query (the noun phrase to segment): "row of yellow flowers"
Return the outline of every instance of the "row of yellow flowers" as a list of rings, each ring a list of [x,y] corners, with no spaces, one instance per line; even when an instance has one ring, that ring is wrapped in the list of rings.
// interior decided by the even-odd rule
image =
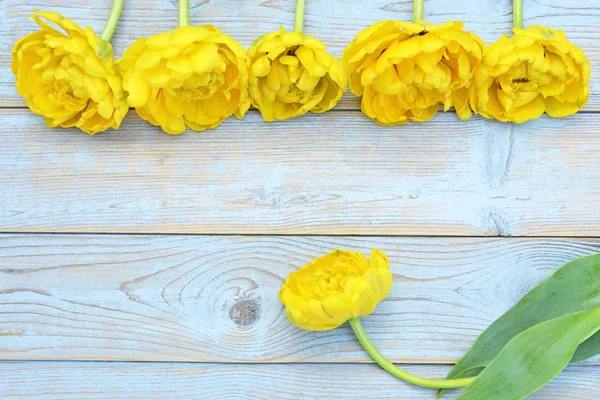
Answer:
[[[281,120],[300,116],[308,112],[323,113],[336,106],[349,85],[351,92],[362,97],[361,107],[364,114],[381,126],[429,121],[443,105],[444,111],[454,108],[461,119],[469,119],[473,113],[506,122],[521,123],[545,114],[560,118],[576,113],[586,104],[589,92],[590,64],[584,52],[568,41],[564,32],[537,25],[522,29],[517,17],[512,38],[506,35],[488,46],[476,35],[464,30],[462,21],[431,25],[422,19],[422,0],[415,0],[415,22],[381,21],[365,29],[344,49],[341,60],[328,53],[323,42],[302,32],[304,0],[299,0],[294,31],[281,30],[259,37],[246,51],[236,40],[211,25],[189,26],[189,0],[180,0],[178,28],[147,38],[137,39],[116,63],[110,42],[124,0],[115,0],[109,21],[100,36],[53,12],[38,12],[32,17],[42,29],[20,39],[14,46],[12,67],[18,91],[32,111],[43,116],[49,127],[76,127],[91,134],[119,127],[129,107],[133,107],[143,119],[171,134],[180,134],[188,128],[199,131],[216,127],[232,114],[241,119],[252,104],[266,121]],[[47,21],[60,27],[66,34],[50,26]],[[517,15],[520,1],[515,0]]]

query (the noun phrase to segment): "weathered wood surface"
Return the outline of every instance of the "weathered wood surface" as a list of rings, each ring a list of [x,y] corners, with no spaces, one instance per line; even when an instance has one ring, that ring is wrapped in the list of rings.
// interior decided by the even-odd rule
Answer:
[[[430,389],[421,389],[399,381],[373,365],[305,364],[271,365],[144,363],[30,362],[17,363],[0,363],[0,391],[3,399],[32,399],[39,400],[62,399],[188,399],[264,399],[285,400],[308,399],[393,399],[430,400],[435,399],[435,392]],[[600,389],[600,369],[587,366],[570,366],[558,378],[530,398],[534,400],[593,400]],[[431,377],[442,377],[448,370],[448,366],[420,366],[405,366],[410,372]],[[442,398],[447,400],[455,399],[459,391],[453,391]]]
[[[599,114],[582,114],[567,120],[541,119],[521,126],[478,120],[465,124],[452,114],[444,114],[432,122],[401,130],[376,126],[356,112],[335,112],[267,125],[255,111],[241,121],[226,121],[220,129],[203,133],[191,132],[178,136],[168,136],[131,113],[119,131],[91,137],[78,131],[45,128],[41,119],[24,110],[0,110],[3,125],[0,134],[0,164],[4,170],[0,185],[0,231],[75,232],[97,232],[359,234],[533,236],[600,236],[600,175],[597,168],[600,155]]]
[[[313,258],[337,248],[348,248],[368,252],[376,246],[387,253],[391,261],[394,283],[391,295],[363,322],[373,341],[394,361],[410,363],[453,363],[463,355],[481,331],[518,301],[525,293],[563,264],[580,256],[600,251],[600,239],[409,238],[357,237],[93,235],[0,235],[0,359],[184,361],[237,362],[369,362],[368,358],[347,326],[329,332],[308,332],[292,327],[276,295],[284,278]]]
[[[375,22],[387,19],[410,20],[413,0],[348,0],[344,1],[312,0],[307,2],[305,32],[324,41],[334,55],[340,56],[343,49],[359,31]],[[23,106],[24,102],[18,96],[14,87],[14,79],[10,69],[10,50],[17,39],[36,28],[35,24],[26,18],[37,8],[57,11],[73,19],[82,26],[88,25],[100,33],[111,5],[109,0],[92,3],[86,0],[64,2],[4,0],[0,4],[0,47],[4,50],[0,54],[0,106]],[[193,24],[212,23],[237,39],[246,47],[256,38],[268,32],[277,30],[281,23],[288,29],[292,29],[295,0],[250,0],[242,1],[220,0],[191,0]],[[594,66],[600,62],[600,31],[597,27],[600,16],[600,3],[588,0],[576,0],[563,3],[552,0],[525,1],[524,19],[526,24],[542,24],[567,31],[569,39],[584,50]],[[476,7],[472,0],[427,0],[425,4],[425,16],[431,23],[441,23],[451,19],[464,21],[467,29],[476,33],[489,43],[498,39],[502,34],[509,33],[512,25],[512,0],[488,0],[477,2]],[[144,2],[126,1],[121,21],[114,36],[113,44],[117,57],[138,37],[148,36],[176,27],[176,0],[149,0]],[[600,69],[593,67],[590,100],[586,110],[600,110]],[[349,95],[338,107],[342,109],[359,109],[359,100]]]
[[[519,126],[474,119],[464,124],[453,113],[441,114],[428,124],[389,128],[377,127],[359,113],[359,100],[348,93],[333,113],[266,125],[254,111],[243,122],[230,120],[217,130],[174,137],[163,134],[131,113],[120,131],[91,137],[72,130],[50,130],[26,109],[14,89],[10,50],[16,39],[37,28],[27,17],[35,8],[54,10],[100,32],[111,3],[85,0],[65,2],[0,0],[0,167],[0,233],[0,271],[0,360],[48,360],[0,363],[0,397],[9,399],[220,398],[326,399],[433,398],[432,391],[418,389],[390,377],[370,362],[347,327],[331,332],[310,333],[295,328],[286,320],[276,294],[285,276],[313,258],[339,246],[365,251],[376,245],[389,254],[395,279],[392,293],[364,323],[374,342],[395,362],[423,364],[407,367],[414,373],[441,378],[449,367],[435,364],[456,362],[482,330],[555,269],[576,257],[600,251],[600,239],[574,236],[600,236],[600,134],[600,29],[600,2],[581,0],[560,4],[551,0],[525,1],[525,21],[565,29],[570,39],[584,50],[593,64],[590,100],[583,113],[564,120],[541,119]],[[381,19],[410,19],[412,0],[310,0],[307,5],[306,32],[325,41],[337,57],[358,31]],[[192,23],[214,23],[247,47],[255,38],[282,25],[291,29],[295,0],[192,0]],[[425,13],[430,23],[459,20],[489,43],[510,30],[512,1],[485,0],[474,9],[471,1],[426,0]],[[127,1],[113,42],[117,56],[136,39],[176,27],[176,0]],[[532,399],[595,400],[600,389],[600,366],[573,366]],[[102,235],[98,232],[141,233],[391,235],[448,235],[465,237],[215,236],[159,235]],[[148,363],[58,361],[54,360],[157,361]],[[26,232],[78,232],[87,234],[34,234]],[[525,238],[495,238],[482,236],[538,236]],[[198,361],[202,364],[176,363],[172,361]],[[588,363],[600,364],[599,356]]]

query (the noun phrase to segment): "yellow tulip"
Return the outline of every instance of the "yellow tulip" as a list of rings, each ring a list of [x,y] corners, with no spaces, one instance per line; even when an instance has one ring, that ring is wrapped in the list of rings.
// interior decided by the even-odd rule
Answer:
[[[186,126],[194,130],[200,131],[218,126],[232,114],[241,119],[251,104],[248,97],[248,59],[245,50],[237,41],[210,24],[203,26],[180,26],[175,30],[136,40],[125,52],[122,59],[117,63],[124,75],[123,82],[125,90],[129,91],[128,102],[143,119],[171,134],[179,134],[185,131]]]
[[[290,274],[284,283],[279,293],[279,298],[286,308],[286,314],[292,323],[303,329],[318,331],[334,329],[350,319],[371,314],[376,306],[380,302],[389,294],[392,284],[392,278],[387,257],[377,249],[373,249],[368,261],[362,253],[340,250],[336,250],[331,253],[314,260],[299,270]]]
[[[469,119],[472,113],[470,106],[470,89],[475,70],[482,58],[485,44],[478,36],[463,30],[463,22],[450,22],[443,24],[430,24],[425,21],[410,23],[399,21],[383,21],[373,25],[359,33],[343,52],[342,61],[350,77],[350,88],[355,95],[362,96],[361,106],[363,113],[381,125],[405,124],[409,121],[422,122],[430,120],[438,111],[441,103],[445,111],[454,106],[459,117],[464,120]]]
[[[19,94],[26,99],[27,106],[34,112],[44,117],[48,127],[76,127],[89,134],[94,134],[110,128],[117,129],[127,112],[128,107],[122,85],[122,79],[114,64],[113,51],[110,43],[97,36],[90,27],[83,29],[72,21],[54,12],[39,12],[32,17],[42,30],[26,35],[15,44],[12,51],[12,71],[16,77],[16,87]],[[47,24],[44,20],[56,24],[65,34]]]
[[[266,121],[281,120],[300,116],[308,112],[320,113],[330,110],[338,103],[346,89],[347,77],[340,61],[325,51],[326,47],[321,41],[300,32],[287,32],[282,26],[280,31],[267,34],[256,40],[250,47],[248,51],[251,62],[249,81],[249,89],[253,106],[259,110]]]
[[[474,102],[476,112],[487,118],[494,118],[501,121],[520,123],[539,117],[545,112],[550,116],[560,118],[576,113],[586,104],[589,92],[589,83],[591,70],[589,60],[579,48],[568,41],[563,30],[553,30],[545,26],[533,25],[525,29],[513,29],[514,37],[503,36],[496,42],[488,46],[481,64],[476,73]]]

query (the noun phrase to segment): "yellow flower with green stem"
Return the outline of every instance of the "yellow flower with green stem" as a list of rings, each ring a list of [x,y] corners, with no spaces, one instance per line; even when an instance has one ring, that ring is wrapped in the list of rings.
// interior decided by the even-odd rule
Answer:
[[[390,126],[410,122],[426,122],[436,115],[441,105],[445,111],[453,107],[461,119],[466,120],[472,116],[471,102],[472,83],[475,71],[483,56],[485,44],[477,35],[463,30],[463,22],[448,22],[444,24],[431,24],[423,20],[423,0],[414,0],[413,23],[398,21],[381,21],[361,31],[343,51],[342,61],[348,72],[350,88],[355,95],[362,96],[361,104],[362,112],[378,124]]]
[[[317,39],[303,33],[305,0],[297,0],[294,31],[289,33],[283,27],[278,31],[262,36],[252,43],[248,51],[250,59],[249,82],[249,91],[253,106],[259,110],[265,120],[269,121],[286,119],[300,116],[308,112],[322,113],[331,109],[337,104],[346,90],[347,82],[347,75],[340,61],[326,51],[326,45]]]
[[[582,361],[600,353],[600,290],[600,254],[582,257],[566,264],[534,288],[479,336],[472,347],[450,372],[449,379],[441,380],[422,378],[398,368],[381,354],[369,339],[359,318],[370,315],[391,290],[393,280],[388,259],[379,249],[373,249],[368,260],[362,253],[345,250],[337,250],[313,260],[286,278],[279,292],[279,297],[285,308],[288,319],[300,328],[312,331],[319,331],[335,329],[348,322],[360,343],[374,361],[391,374],[407,382],[423,387],[445,389],[467,387],[457,398],[461,400],[523,400],[555,378],[571,362]]]
[[[48,127],[76,127],[89,134],[94,134],[110,128],[118,129],[128,109],[121,76],[115,65],[110,40],[117,24],[123,4],[123,0],[114,0],[109,18],[101,35],[97,36],[90,27],[82,28],[74,22],[54,12],[37,11],[32,17],[42,30],[24,36],[13,46],[11,70],[16,77],[16,87],[19,94],[24,97],[30,110],[44,117]],[[50,25],[57,25],[64,33]]]
[[[582,50],[567,40],[565,32],[540,25],[533,25],[523,29],[522,0],[513,0],[514,28],[512,37],[504,35],[496,42],[488,46],[481,64],[476,73],[473,101],[476,111],[484,117],[496,119],[500,121],[520,123],[537,118],[545,113],[552,117],[561,118],[576,113],[586,104],[589,94],[589,83],[591,71],[590,62]]]
[[[190,26],[189,0],[180,0],[178,10],[179,27],[172,31],[164,32],[151,37],[138,39],[126,50],[118,64],[123,73],[123,86],[129,93],[128,102],[143,119],[171,134],[181,134],[188,127],[193,130],[200,131],[216,127],[232,115],[242,119],[250,104],[248,96],[248,58],[245,50],[237,41],[212,25]]]
[[[286,310],[286,315],[292,323],[302,329],[313,331],[321,331],[335,329],[346,322],[350,324],[358,340],[373,360],[389,373],[409,383],[428,388],[456,388],[468,386],[475,378],[440,380],[422,378],[398,368],[381,354],[369,339],[360,321],[360,317],[365,317],[371,314],[379,303],[386,298],[392,287],[392,277],[389,261],[385,254],[377,249],[373,249],[368,260],[362,253],[345,250],[337,250],[313,260],[305,266],[289,275],[280,289],[279,297]]]

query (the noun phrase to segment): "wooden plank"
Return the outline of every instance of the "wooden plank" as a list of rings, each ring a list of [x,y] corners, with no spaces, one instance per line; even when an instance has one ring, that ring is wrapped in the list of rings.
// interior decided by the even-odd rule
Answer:
[[[200,236],[118,235],[0,235],[0,360],[113,360],[243,362],[369,362],[368,358],[347,326],[328,332],[307,332],[293,327],[286,318],[277,296],[284,277],[314,258],[337,248],[347,248],[367,252],[376,246],[387,253],[391,261],[394,283],[391,294],[363,323],[375,344],[393,361],[409,363],[453,363],[462,356],[481,332],[514,304],[529,290],[563,264],[580,256],[600,251],[600,239],[409,238],[389,237]]]
[[[0,363],[0,390],[5,400],[29,398],[38,400],[53,399],[117,399],[266,399],[396,399],[429,400],[435,398],[435,391],[416,387],[405,383],[393,377],[374,365],[306,364],[271,365],[146,363],[21,362],[17,363]],[[588,400],[595,399],[600,388],[600,367],[582,366],[571,366],[548,385],[529,398],[533,400]],[[442,377],[450,369],[446,366],[404,366],[409,372],[430,377]],[[455,399],[460,390],[449,391],[444,399]]]
[[[241,121],[229,120],[218,130],[170,137],[131,113],[120,131],[90,137],[75,130],[51,130],[44,127],[41,119],[25,110],[0,110],[0,162],[4,174],[0,182],[0,231],[73,232],[251,233],[340,234],[555,236],[600,236],[600,176],[596,168],[600,155],[599,114],[581,114],[569,120],[542,119],[519,126],[477,119],[465,125],[452,114],[443,114],[429,124],[393,128],[377,127],[357,112],[337,112],[266,125],[255,111]]]
[[[305,32],[321,39],[328,44],[333,55],[340,56],[343,49],[359,31],[377,21],[388,19],[410,20],[411,16],[412,0],[372,0],[366,3],[361,0],[351,0],[343,1],[313,0],[307,3]],[[203,1],[192,3],[192,23],[197,24],[212,23],[239,40],[246,47],[254,40],[265,33],[275,30],[282,24],[291,30],[295,5],[295,0],[255,0],[233,2],[229,0]],[[597,22],[600,15],[600,3],[590,0],[573,0],[567,5],[550,0],[525,3],[525,24],[542,24],[566,30],[570,40],[582,48],[587,54],[594,66],[600,64],[600,32],[597,28]],[[94,2],[87,0],[77,0],[62,4],[47,0],[35,0],[28,2],[16,0],[4,0],[0,5],[0,14],[3,22],[0,28],[0,48],[9,49],[18,38],[35,29],[35,25],[25,19],[35,8],[48,9],[59,12],[83,25],[89,25],[98,32],[102,29],[110,7],[110,1]],[[488,43],[495,41],[500,35],[510,32],[512,22],[511,1],[489,1],[474,11],[470,0],[427,0],[425,7],[425,16],[431,23],[440,23],[449,20],[463,20],[466,24],[466,28],[478,34]],[[118,57],[137,37],[152,35],[176,27],[176,0],[149,0],[144,2],[126,2],[121,22],[114,36],[113,44]],[[10,70],[10,53],[4,50],[0,56],[0,106],[23,106],[24,102],[18,96],[14,87],[14,79]],[[600,110],[600,70],[593,67],[590,100],[586,110]],[[358,109],[359,101],[348,95],[338,107],[342,109]]]

